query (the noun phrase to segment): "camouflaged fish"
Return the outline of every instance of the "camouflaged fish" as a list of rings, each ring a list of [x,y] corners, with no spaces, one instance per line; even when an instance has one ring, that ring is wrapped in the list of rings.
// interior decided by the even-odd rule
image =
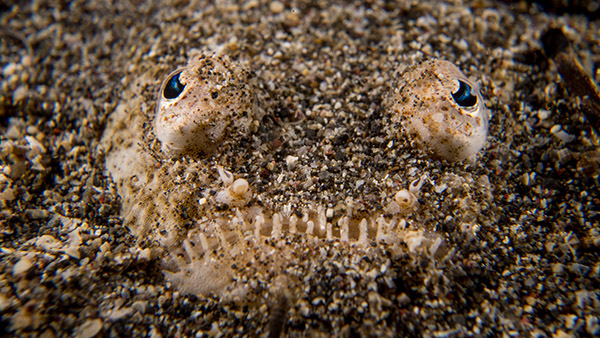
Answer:
[[[384,243],[400,252],[435,254],[443,241],[440,235],[407,225],[406,217],[416,209],[420,187],[427,181],[426,175],[400,190],[393,186],[386,187],[380,201],[381,208],[365,209],[362,202],[347,197],[335,206],[294,197],[296,187],[290,194],[290,200],[270,200],[271,190],[297,186],[297,181],[286,183],[284,175],[266,183],[253,179],[258,173],[230,172],[222,163],[228,153],[231,161],[246,161],[236,157],[259,130],[263,113],[253,94],[256,85],[251,73],[241,64],[221,55],[203,54],[191,59],[188,65],[169,74],[161,85],[154,111],[147,103],[148,96],[134,95],[127,97],[111,117],[102,141],[106,157],[106,167],[115,182],[122,201],[122,216],[125,223],[138,238],[153,241],[159,249],[165,275],[182,293],[242,297],[254,287],[247,282],[250,276],[282,275],[281,284],[303,279],[287,269],[308,248],[318,251],[321,246],[332,246],[372,254],[371,244]],[[480,150],[486,137],[488,117],[478,88],[449,62],[433,60],[416,66],[406,73],[404,85],[392,91],[391,120],[402,124],[408,135],[415,135],[421,144],[439,156],[452,160],[468,158]],[[148,76],[139,78],[136,89],[153,82]],[[252,151],[258,159],[264,148],[259,142]]]

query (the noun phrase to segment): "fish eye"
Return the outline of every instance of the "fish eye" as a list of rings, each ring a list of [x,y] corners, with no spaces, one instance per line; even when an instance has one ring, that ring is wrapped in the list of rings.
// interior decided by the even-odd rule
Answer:
[[[163,97],[167,99],[173,99],[178,97],[183,91],[185,87],[179,80],[179,77],[182,71],[178,71],[171,75],[166,81],[163,91]]]
[[[471,94],[471,88],[468,84],[463,81],[459,80],[459,88],[456,93],[452,93],[452,96],[456,103],[463,107],[471,107],[477,104],[477,97]]]

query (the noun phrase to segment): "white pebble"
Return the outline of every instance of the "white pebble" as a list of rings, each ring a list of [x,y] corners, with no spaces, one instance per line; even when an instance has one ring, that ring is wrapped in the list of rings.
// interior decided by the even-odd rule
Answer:
[[[575,136],[568,133],[562,130],[559,131],[553,134],[557,137],[557,138],[566,143],[572,142],[575,138]]]
[[[290,155],[286,157],[286,164],[289,170],[291,170],[295,168],[296,164],[298,161],[299,157],[294,156]]]
[[[547,110],[542,109],[537,112],[537,115],[540,120],[544,120],[548,118],[550,116],[551,112],[548,110]]]
[[[101,331],[102,327],[102,321],[99,319],[92,319],[94,320],[89,320],[84,323],[75,329],[74,337],[79,338],[91,338],[97,335]]]
[[[275,1],[270,4],[269,9],[270,9],[272,13],[277,14],[281,13],[284,9],[284,4],[278,1]]]
[[[12,275],[15,276],[19,276],[27,272],[33,265],[33,261],[27,257],[21,257],[21,259],[13,266],[12,271]]]
[[[561,130],[562,128],[563,127],[559,124],[555,124],[557,125],[553,125],[550,130],[550,133],[555,134]]]

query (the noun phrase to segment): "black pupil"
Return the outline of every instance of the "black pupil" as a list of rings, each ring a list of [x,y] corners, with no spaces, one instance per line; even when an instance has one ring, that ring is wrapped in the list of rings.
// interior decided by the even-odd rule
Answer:
[[[166,99],[173,99],[178,97],[181,93],[185,87],[179,80],[179,78],[180,72],[171,76],[171,77],[168,81],[164,89],[163,94]]]
[[[460,86],[457,92],[452,94],[453,99],[461,106],[466,107],[470,107],[474,106],[477,102],[477,97],[471,94],[471,87],[466,83],[462,81],[459,81]]]

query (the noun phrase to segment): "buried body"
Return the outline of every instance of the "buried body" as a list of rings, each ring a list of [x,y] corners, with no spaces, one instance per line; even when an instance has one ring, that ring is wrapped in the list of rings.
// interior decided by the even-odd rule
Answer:
[[[186,66],[168,74],[161,87],[154,107],[147,101],[151,96],[139,93],[125,100],[112,115],[103,138],[107,169],[117,185],[122,201],[122,218],[139,240],[151,240],[166,277],[181,293],[202,296],[213,294],[227,300],[247,300],[259,289],[266,288],[278,304],[300,299],[306,274],[324,264],[338,264],[345,269],[361,263],[368,256],[378,267],[370,271],[371,291],[378,276],[390,288],[394,287],[393,277],[385,275],[391,256],[413,255],[442,261],[451,258],[454,251],[445,244],[443,237],[423,224],[439,206],[439,201],[427,206],[419,202],[424,187],[443,193],[464,194],[464,185],[472,183],[488,189],[487,176],[475,181],[470,173],[463,177],[450,173],[436,173],[437,183],[428,172],[407,167],[415,154],[434,161],[474,163],[487,135],[488,114],[476,85],[451,63],[435,59],[400,68],[391,88],[382,88],[382,123],[387,124],[386,130],[374,136],[385,148],[375,159],[390,166],[384,171],[365,167],[364,162],[369,162],[359,141],[345,138],[356,119],[336,105],[340,119],[299,111],[283,120],[274,116],[267,99],[272,96],[260,77],[247,70],[242,61],[232,61],[228,55],[199,53]],[[478,211],[474,201],[464,195],[460,203],[462,226],[469,231],[476,232],[476,225],[471,224]],[[133,88],[145,88],[144,84],[153,80],[146,75],[139,78]],[[331,144],[328,140],[347,140]]]

